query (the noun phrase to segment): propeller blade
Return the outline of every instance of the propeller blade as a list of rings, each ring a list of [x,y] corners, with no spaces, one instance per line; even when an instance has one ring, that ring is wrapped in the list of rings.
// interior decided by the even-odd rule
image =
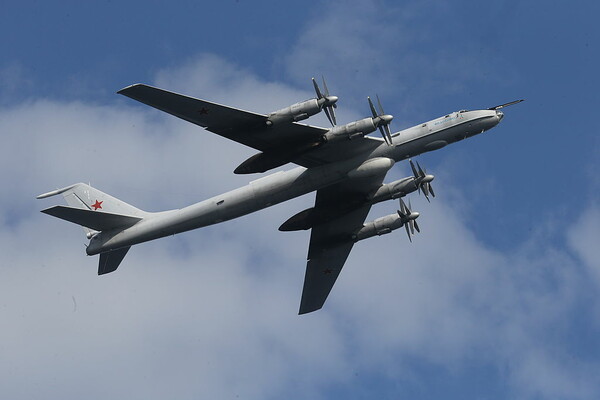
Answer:
[[[325,92],[325,95],[326,97],[329,96],[329,91],[327,86],[323,75],[322,76],[322,80]]]
[[[410,220],[409,222],[411,234],[415,235],[414,234],[414,220]]]
[[[512,105],[517,104],[524,101],[524,99],[519,99],[521,100],[517,100],[503,104],[493,107],[488,108],[488,110],[498,110]]]
[[[379,111],[380,111],[379,115],[384,115],[385,113],[382,106],[379,98],[377,94],[376,95],[377,100]]]
[[[412,160],[409,160],[410,165],[413,173],[413,175],[415,178],[416,180],[419,176],[419,175]]]
[[[423,191],[424,194],[428,202],[430,202],[429,195],[429,191],[428,184],[426,183],[422,185],[419,185],[422,187]]]
[[[427,183],[428,188],[432,196],[435,197],[435,194],[431,185],[431,183]]]
[[[411,235],[409,229],[408,224],[405,223],[404,225],[408,236],[410,242],[412,243]]]
[[[407,206],[406,205],[402,199],[402,198],[399,199],[400,205],[400,207],[403,215],[404,213],[404,215],[408,214]]]
[[[386,144],[389,144],[387,140],[386,134],[385,133],[383,129],[383,126],[379,126],[378,128],[380,133],[384,140],[385,140]]]
[[[329,109],[331,116],[332,121],[333,119],[333,125],[335,126],[337,124],[336,117],[334,109],[338,106],[337,105],[335,102]]]
[[[369,104],[372,114],[373,118],[377,118],[378,116],[378,115],[372,102],[369,96],[368,99]]]
[[[420,229],[416,220],[414,220],[414,226],[418,233],[419,232],[420,234]]]
[[[392,136],[391,131],[389,127],[389,123],[384,125],[385,135],[386,133],[385,137],[386,143],[390,146],[393,144],[392,140]]]
[[[312,80],[315,91],[317,95],[317,99],[320,99],[324,97],[320,90],[320,89],[314,77],[313,76]]]
[[[388,132],[389,128],[386,126],[380,125],[378,128],[381,134],[381,135],[388,146],[391,146],[392,144],[391,137],[391,133]],[[388,130],[384,129],[387,128],[388,128]]]
[[[418,171],[419,169],[419,175],[420,177],[424,177],[426,174],[424,170],[423,170],[417,160]]]
[[[335,116],[333,113],[333,109],[330,109],[330,107],[324,107],[323,109],[329,121],[332,125],[333,126],[335,126]]]

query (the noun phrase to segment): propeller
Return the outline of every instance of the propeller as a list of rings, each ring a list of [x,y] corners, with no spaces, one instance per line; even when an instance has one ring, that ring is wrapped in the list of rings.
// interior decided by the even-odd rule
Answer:
[[[407,206],[401,198],[399,199],[400,205],[400,210],[397,211],[402,221],[407,233],[410,242],[412,242],[411,235],[414,235],[415,230],[420,233],[420,229],[416,221],[420,214],[417,212],[412,212],[411,210],[410,199],[409,202],[409,206]]]
[[[378,95],[377,100],[379,110],[379,114],[376,110],[369,96],[368,99],[369,104],[373,117],[373,123],[379,130],[387,145],[392,147],[392,139],[390,130],[389,125],[393,119],[393,116],[385,113],[381,104]]]
[[[493,107],[488,108],[488,110],[498,110],[512,105],[517,104],[524,101],[524,99],[519,99],[521,100],[517,100],[507,103],[503,104]]]
[[[421,168],[417,161],[417,169],[411,160],[409,160],[412,171],[415,179],[415,183],[420,193],[422,190],[428,202],[430,202],[429,195],[431,192],[432,197],[435,197],[435,194],[431,185],[431,182],[434,178],[434,176],[426,173],[426,170]]]
[[[312,80],[315,91],[317,95],[317,101],[321,109],[324,110],[326,115],[332,126],[336,126],[336,118],[334,110],[337,106],[338,96],[330,96],[324,77],[322,77],[323,86],[325,91],[324,95],[320,89],[314,77],[313,76]]]

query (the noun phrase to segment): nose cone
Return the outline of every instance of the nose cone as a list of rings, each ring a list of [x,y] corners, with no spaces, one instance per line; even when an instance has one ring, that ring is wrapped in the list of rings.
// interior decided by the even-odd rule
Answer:
[[[499,122],[503,119],[504,115],[502,111],[497,110],[496,113],[498,119],[498,123]]]

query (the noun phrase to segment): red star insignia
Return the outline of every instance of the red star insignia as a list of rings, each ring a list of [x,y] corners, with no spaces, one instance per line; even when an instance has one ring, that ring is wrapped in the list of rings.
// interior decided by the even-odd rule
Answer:
[[[201,114],[208,114],[209,110],[207,108],[203,107],[198,111],[200,115]]]
[[[96,200],[94,204],[93,204],[90,206],[94,208],[94,210],[102,209],[101,203],[102,205],[103,201],[100,201]]]

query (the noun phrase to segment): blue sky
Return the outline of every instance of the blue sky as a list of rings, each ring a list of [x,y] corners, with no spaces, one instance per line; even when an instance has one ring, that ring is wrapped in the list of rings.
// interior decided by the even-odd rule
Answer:
[[[591,2],[502,3],[353,1],[298,3],[232,1],[228,2],[164,2],[84,2],[23,2],[3,6],[0,15],[0,117],[0,178],[5,194],[0,199],[0,307],[4,323],[0,336],[0,395],[4,398],[283,398],[379,398],[586,399],[599,397],[600,351],[600,271],[599,142],[597,128],[599,51],[598,5]],[[343,123],[369,114],[365,96],[379,94],[396,130],[463,108],[485,108],[519,98],[527,101],[506,110],[503,123],[488,133],[417,158],[433,175],[437,197],[429,204],[421,197],[411,196],[422,230],[411,245],[401,233],[362,242],[355,248],[323,311],[300,317],[296,315],[304,272],[308,232],[280,233],[276,228],[290,216],[312,204],[311,194],[238,220],[134,247],[116,273],[97,278],[95,257],[85,257],[81,229],[38,213],[54,202],[34,200],[37,194],[82,180],[149,211],[184,206],[247,183],[249,177],[232,175],[232,170],[253,151],[115,94],[125,86],[140,81],[194,96],[264,113],[312,96],[310,77],[324,75],[331,91],[340,97],[338,115]],[[395,211],[394,203],[374,206],[370,219]],[[402,163],[389,172],[388,181],[410,174]],[[327,126],[321,115],[310,122]]]

